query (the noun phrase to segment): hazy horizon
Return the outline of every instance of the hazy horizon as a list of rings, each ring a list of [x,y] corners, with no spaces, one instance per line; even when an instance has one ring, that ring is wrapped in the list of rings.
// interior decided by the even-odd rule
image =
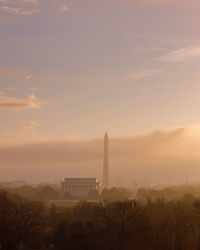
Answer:
[[[175,184],[179,183],[200,181],[200,171],[199,167],[200,163],[199,149],[200,145],[200,141],[199,126],[191,126],[185,127],[180,127],[154,131],[146,133],[139,133],[131,136],[109,137],[110,177],[112,185],[131,186],[134,181],[139,182],[143,182],[147,180],[151,183],[156,183],[166,185]],[[102,181],[103,161],[103,137],[91,140],[71,139],[50,139],[28,142],[18,138],[18,144],[12,144],[12,140],[7,146],[1,143],[0,148],[1,179],[6,180],[25,180],[29,182],[43,182],[51,180],[61,180],[66,177],[95,177]]]

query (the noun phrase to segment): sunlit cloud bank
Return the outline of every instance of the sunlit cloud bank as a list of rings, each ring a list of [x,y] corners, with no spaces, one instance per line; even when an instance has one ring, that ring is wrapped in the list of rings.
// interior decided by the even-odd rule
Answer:
[[[39,99],[33,94],[23,98],[16,98],[8,96],[5,95],[4,92],[0,92],[0,109],[9,109],[14,110],[31,109],[39,109],[44,102]]]
[[[171,183],[180,181],[200,179],[200,157],[199,153],[200,143],[200,125],[160,130],[144,134],[136,134],[132,136],[122,137],[114,137],[110,138],[110,170],[113,184],[116,184],[118,176],[124,179],[123,185],[129,184],[134,180],[146,178],[158,182]],[[1,174],[2,178],[34,180],[61,179],[67,176],[78,177],[93,176],[101,178],[102,170],[103,144],[103,140],[99,139],[87,141],[70,139],[46,138],[46,141],[38,135],[34,135],[38,139],[31,143],[31,136],[30,138],[30,144],[13,146],[13,140],[21,140],[22,134],[12,138],[9,145],[4,146],[1,139],[0,158]],[[4,137],[4,143],[7,138]]]

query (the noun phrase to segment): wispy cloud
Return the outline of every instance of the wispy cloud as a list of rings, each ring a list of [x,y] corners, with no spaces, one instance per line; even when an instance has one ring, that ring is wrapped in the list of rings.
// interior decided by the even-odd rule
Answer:
[[[18,8],[6,6],[0,6],[0,11],[7,13],[13,14],[26,15],[32,15],[40,12],[40,10],[38,9],[30,9]]]
[[[121,88],[122,85],[127,85],[131,86],[132,84],[136,84],[138,80],[139,81],[145,79],[149,77],[153,77],[160,74],[164,72],[164,71],[165,70],[157,68],[159,69],[145,69],[138,71],[134,72],[127,72],[127,74],[118,75],[113,77],[113,76],[102,78],[101,77],[95,78],[88,78],[83,81],[83,83],[85,87],[87,95],[93,95],[109,89],[113,89],[113,85],[116,88]],[[77,96],[76,92],[75,96]],[[81,96],[83,93],[82,94],[78,96]]]
[[[23,68],[6,68],[2,67],[2,69],[0,66],[0,77],[6,77],[6,78],[11,80],[13,81],[17,79],[20,80],[31,80],[33,78],[33,74],[29,72],[31,72],[32,71],[26,72],[28,71],[21,69]]]
[[[8,91],[16,91],[16,89],[11,87],[6,87],[4,88],[0,88],[1,90]]]
[[[22,3],[26,4],[39,5],[39,0],[0,0],[0,3],[6,3],[12,5],[21,4],[19,3],[23,4]]]
[[[0,10],[2,10],[4,12],[17,14],[23,10],[22,8],[15,8],[7,6],[0,6]]]
[[[9,13],[9,14],[24,15],[31,15],[39,13],[40,11],[37,7],[39,4],[39,0],[0,0],[0,12]]]
[[[132,48],[132,51],[139,52],[157,52],[167,50],[166,48],[162,48],[156,47],[158,48],[154,47],[156,48],[149,48],[145,47],[147,48],[143,47],[136,47]]]
[[[32,78],[32,74],[29,74],[25,76],[25,80],[30,80]]]
[[[135,81],[148,77],[156,75],[161,73],[165,71],[161,69],[148,69],[146,70],[142,70],[138,72],[130,74],[129,74],[118,79],[118,81],[124,82]]]
[[[16,98],[8,96],[5,95],[4,92],[0,92],[0,109],[20,110],[27,109],[39,109],[44,102],[39,99],[33,94],[23,98]]]
[[[65,12],[69,10],[69,7],[66,5],[62,4],[60,7],[60,10],[63,12]]]
[[[185,63],[196,62],[200,62],[200,46],[189,46],[171,52],[165,55],[158,58],[158,60],[162,61],[171,62],[180,62]]]
[[[30,121],[27,121],[21,124],[20,127],[22,129],[26,131],[34,131],[39,125],[36,121],[32,120],[28,120]]]
[[[19,15],[32,15],[37,14],[43,11],[54,10],[54,11],[58,9],[58,10],[62,12],[66,12],[69,10],[69,6],[63,1],[59,0],[55,1],[49,1],[31,0],[0,0],[0,14],[1,12],[5,13]]]

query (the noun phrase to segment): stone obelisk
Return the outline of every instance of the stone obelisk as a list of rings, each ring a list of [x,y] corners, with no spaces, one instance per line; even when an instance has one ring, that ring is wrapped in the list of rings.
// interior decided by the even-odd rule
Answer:
[[[108,135],[106,131],[104,138],[104,155],[103,170],[103,188],[109,188],[109,161],[108,146]]]

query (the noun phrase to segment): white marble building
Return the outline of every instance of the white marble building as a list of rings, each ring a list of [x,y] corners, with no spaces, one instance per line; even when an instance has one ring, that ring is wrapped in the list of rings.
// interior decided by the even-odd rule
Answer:
[[[97,179],[95,178],[65,178],[63,182],[61,183],[62,187],[63,193],[69,193],[73,196],[87,196],[91,191],[95,190],[99,191],[99,183]]]

